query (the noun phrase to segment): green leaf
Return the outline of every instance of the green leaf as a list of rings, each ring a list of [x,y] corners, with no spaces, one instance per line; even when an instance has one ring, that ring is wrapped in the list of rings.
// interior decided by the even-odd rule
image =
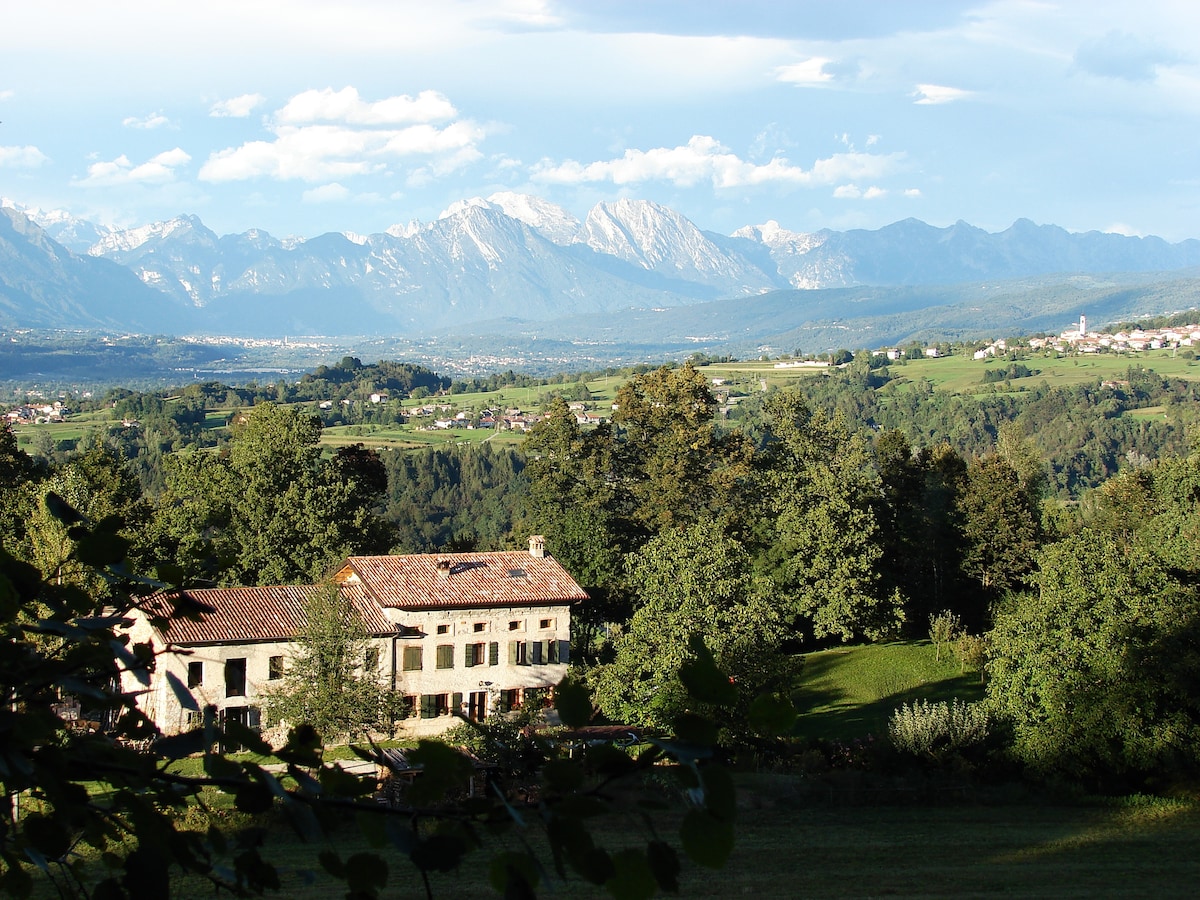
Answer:
[[[681,866],[675,850],[669,845],[662,841],[650,841],[647,845],[647,861],[658,885],[664,890],[670,892],[679,892],[678,877],[681,871]]]
[[[22,825],[25,837],[29,844],[45,857],[52,860],[60,858],[69,850],[71,842],[70,835],[62,823],[56,818],[37,813],[32,813],[23,818]]]
[[[645,855],[638,849],[631,848],[616,852],[611,857],[615,873],[605,884],[606,890],[619,900],[649,900],[657,891],[657,882]]]
[[[191,692],[178,677],[175,673],[168,671],[166,677],[169,686],[176,699],[184,710],[199,712],[200,708],[195,698]]]
[[[272,807],[274,797],[268,789],[259,784],[245,784],[237,787],[235,791],[235,806],[239,811],[250,814],[255,814],[267,811]]]
[[[457,867],[467,849],[466,843],[458,835],[434,834],[418,843],[413,849],[411,856],[413,864],[423,871],[436,871],[449,872]]]
[[[389,873],[386,861],[376,853],[356,853],[345,861],[346,881],[350,890],[370,895],[374,891],[386,888]]]
[[[75,551],[75,557],[85,564],[100,568],[121,562],[125,558],[130,546],[130,541],[116,533],[97,529],[88,533],[78,541]]]
[[[122,883],[131,896],[140,900],[170,900],[170,882],[167,859],[163,854],[144,847],[139,847],[127,856],[125,862],[125,872]]]
[[[439,741],[420,740],[416,748],[409,753],[409,760],[415,766],[421,767],[422,771],[415,779],[409,793],[409,800],[416,806],[433,804],[442,800],[450,791],[463,788],[474,772],[474,765],[465,755]]]
[[[726,706],[733,705],[737,699],[737,691],[729,677],[718,668],[711,653],[699,635],[693,635],[688,642],[694,657],[681,665],[679,675],[681,681],[693,699],[702,702]]]
[[[345,877],[343,864],[337,852],[332,850],[323,850],[318,853],[318,860],[322,867],[327,872],[335,878],[342,879]]]
[[[719,820],[706,810],[692,810],[687,813],[680,827],[680,836],[684,851],[695,863],[712,868],[722,868],[734,848],[734,831],[732,822]]]
[[[752,728],[761,734],[773,736],[785,735],[791,732],[798,718],[798,712],[788,697],[777,694],[769,694],[763,693],[754,698],[748,710],[748,720]]]
[[[540,880],[540,868],[536,859],[525,853],[507,851],[495,855],[491,860],[489,867],[489,882],[494,890],[509,900],[532,900],[536,896],[534,892]]]
[[[680,742],[709,746],[717,745],[718,725],[710,719],[693,713],[684,713],[674,718],[672,723],[675,736]]]
[[[83,520],[82,515],[56,493],[52,491],[46,494],[44,503],[47,509],[54,518],[66,525],[72,525]]]
[[[569,728],[584,727],[592,719],[592,707],[590,693],[585,685],[568,677],[563,680],[555,689],[554,704],[562,723]]]
[[[731,773],[724,767],[709,764],[701,769],[701,780],[704,791],[705,808],[720,820],[731,821],[736,817],[736,790]]]

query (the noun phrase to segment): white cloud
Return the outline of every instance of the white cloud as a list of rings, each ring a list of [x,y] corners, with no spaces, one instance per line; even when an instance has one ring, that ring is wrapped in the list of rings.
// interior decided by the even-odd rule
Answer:
[[[904,190],[903,195],[909,198],[919,198],[922,196],[922,192],[918,189],[914,188]]]
[[[354,87],[347,87],[338,92],[330,89],[306,91],[293,97],[276,115],[276,121],[285,124],[302,124],[320,122],[343,122],[356,125],[391,125],[411,123],[425,123],[453,119],[458,113],[449,100],[439,92],[430,90],[421,92],[416,98],[406,95],[398,95],[375,102],[363,101]]]
[[[30,145],[23,146],[0,146],[0,167],[27,168],[38,167],[49,160],[37,147]]]
[[[869,200],[882,198],[888,194],[887,190],[876,186],[871,186],[864,190],[860,189],[857,185],[852,183],[840,185],[833,190],[833,196],[838,199],[862,199]]]
[[[1115,234],[1128,237],[1143,237],[1144,235],[1133,227],[1121,222],[1116,222],[1103,229],[1104,233]]]
[[[15,96],[15,91],[8,89],[0,90],[0,101],[6,100],[10,99]]]
[[[911,95],[916,98],[914,102],[919,105],[939,105],[963,99],[972,96],[972,91],[946,86],[930,84],[918,84]]]
[[[170,120],[160,112],[155,112],[143,117],[126,117],[121,123],[126,127],[148,130],[170,125]]]
[[[257,93],[245,94],[216,102],[210,108],[208,116],[222,118],[247,118],[253,110],[265,102],[267,97]]]
[[[900,158],[899,154],[879,155],[858,152],[840,153],[815,162],[811,169],[794,166],[780,155],[761,165],[742,160],[710,136],[696,135],[684,146],[647,150],[628,149],[621,158],[584,164],[571,160],[556,165],[544,160],[535,167],[531,176],[534,181],[546,183],[575,184],[590,182],[611,182],[618,185],[655,181],[666,181],[681,187],[690,187],[709,180],[715,188],[729,188],[778,183],[806,186],[835,183],[850,178],[878,178],[891,172]]]
[[[315,203],[338,202],[343,201],[349,197],[350,191],[339,183],[335,182],[302,192],[302,200],[307,203]]]
[[[799,63],[777,67],[776,72],[777,79],[782,82],[800,85],[811,85],[824,84],[832,81],[834,76],[831,72],[826,71],[826,66],[834,61],[830,58],[824,57],[813,57]]]
[[[94,163],[88,167],[88,173],[85,178],[74,180],[76,185],[88,187],[101,187],[140,184],[164,184],[174,181],[179,167],[187,164],[191,159],[190,155],[177,147],[154,156],[144,163],[136,165],[126,156],[122,155],[111,161],[102,161]]]
[[[354,88],[340,90],[307,91],[292,98],[274,117],[269,127],[274,139],[253,141],[213,153],[201,168],[199,176],[203,181],[222,182],[264,177],[282,180],[329,181],[385,171],[392,162],[411,157],[424,157],[430,175],[440,175],[457,170],[483,157],[478,147],[486,135],[484,128],[466,118],[435,125],[438,120],[453,119],[457,113],[450,101],[435,91],[422,92],[415,99],[403,94],[373,103],[363,102]],[[387,128],[371,127],[379,125],[403,126]]]

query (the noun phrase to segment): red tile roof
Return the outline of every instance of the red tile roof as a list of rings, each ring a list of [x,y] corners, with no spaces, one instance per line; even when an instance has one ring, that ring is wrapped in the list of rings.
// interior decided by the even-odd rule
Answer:
[[[206,644],[250,641],[292,640],[303,630],[305,601],[321,586],[301,585],[296,586],[243,587],[187,590],[187,597],[212,608],[200,621],[172,619],[162,637],[175,644]],[[361,618],[370,634],[391,634],[396,628],[377,605],[356,585],[341,585],[341,591]],[[169,608],[168,597],[162,597],[156,605],[155,612],[166,612]]]
[[[576,602],[588,599],[587,595],[560,564],[550,556],[537,557],[526,551],[350,557],[335,579],[342,582],[354,574],[370,596],[382,607],[404,610],[452,609],[523,606],[542,606]]]

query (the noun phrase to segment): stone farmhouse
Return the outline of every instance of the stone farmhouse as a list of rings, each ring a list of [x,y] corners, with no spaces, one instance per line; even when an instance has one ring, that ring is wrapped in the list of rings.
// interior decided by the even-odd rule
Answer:
[[[349,557],[332,579],[369,634],[364,669],[407,699],[409,717],[398,724],[400,733],[409,736],[435,734],[456,723],[455,711],[478,721],[528,703],[548,703],[551,689],[565,676],[569,659],[571,608],[588,597],[560,564],[545,552],[544,538],[533,537],[528,551]],[[147,641],[160,654],[148,688],[127,674],[124,690],[138,693],[138,705],[165,735],[189,730],[202,716],[183,707],[176,686],[187,686],[200,708],[213,705],[220,716],[259,728],[266,691],[281,683],[298,647],[296,640],[304,626],[305,602],[321,585],[190,589],[188,596],[212,609],[199,621],[175,619],[160,631],[142,611],[135,611],[129,632],[133,641]]]

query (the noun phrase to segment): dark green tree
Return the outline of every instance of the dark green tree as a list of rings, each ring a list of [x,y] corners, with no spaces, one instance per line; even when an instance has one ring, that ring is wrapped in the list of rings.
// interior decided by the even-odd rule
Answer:
[[[903,609],[898,595],[882,593],[878,569],[882,552],[876,509],[880,486],[866,441],[850,432],[840,414],[828,415],[821,410],[812,413],[798,394],[782,391],[769,396],[766,409],[771,438],[761,470],[765,553],[785,614],[817,638],[836,636],[847,641],[857,636],[878,637],[897,631]]]
[[[378,653],[371,654],[371,641],[361,618],[335,583],[325,583],[314,587],[304,603],[305,625],[298,636],[296,653],[286,661],[283,683],[267,695],[265,711],[268,721],[312,726],[325,741],[360,740],[382,732],[390,732],[396,720],[402,717],[399,697],[382,682]]]

